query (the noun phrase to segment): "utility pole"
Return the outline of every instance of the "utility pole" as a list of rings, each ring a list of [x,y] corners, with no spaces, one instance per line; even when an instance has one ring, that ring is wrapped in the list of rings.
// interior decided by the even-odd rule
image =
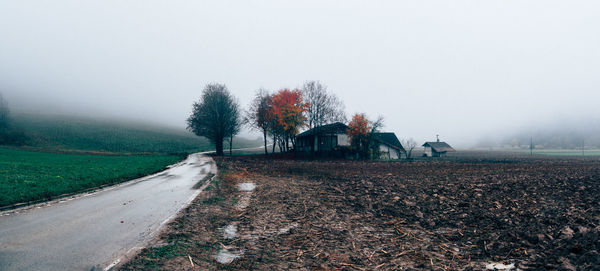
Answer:
[[[531,136],[530,147],[530,154],[532,157],[533,152],[532,154],[534,146],[533,145],[533,140]]]

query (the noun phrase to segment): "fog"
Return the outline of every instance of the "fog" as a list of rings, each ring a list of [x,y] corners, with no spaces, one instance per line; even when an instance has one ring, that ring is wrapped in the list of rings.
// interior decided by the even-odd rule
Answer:
[[[213,82],[225,83],[243,106],[247,106],[256,90],[261,87],[271,90],[300,87],[306,80],[319,80],[344,101],[348,115],[361,111],[374,118],[380,115],[385,118],[385,130],[396,132],[400,138],[413,137],[419,142],[435,139],[436,134],[452,145],[463,147],[473,146],[485,136],[517,133],[526,127],[556,122],[599,118],[600,84],[600,2],[595,1],[227,1],[139,1],[0,1],[0,89],[14,111],[34,111],[134,119],[157,122],[183,128],[193,101],[198,99],[205,84]]]

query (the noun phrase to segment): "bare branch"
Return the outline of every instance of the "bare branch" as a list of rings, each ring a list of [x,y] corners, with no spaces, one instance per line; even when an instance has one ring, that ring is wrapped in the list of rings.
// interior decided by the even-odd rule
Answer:
[[[402,139],[401,142],[405,150],[405,154],[407,159],[409,159],[412,157],[412,153],[413,149],[417,146],[417,142],[412,138],[408,138],[410,139]]]
[[[310,129],[335,122],[346,122],[346,118],[344,110],[345,108],[340,99],[332,93],[329,93],[326,86],[322,85],[319,81],[307,81],[302,88],[303,96],[305,100],[309,105],[306,113],[307,117],[308,127]]]

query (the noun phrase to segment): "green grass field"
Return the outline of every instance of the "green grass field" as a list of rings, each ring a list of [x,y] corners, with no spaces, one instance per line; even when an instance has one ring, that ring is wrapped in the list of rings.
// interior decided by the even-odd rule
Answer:
[[[123,121],[100,120],[81,117],[26,114],[15,114],[12,118],[15,124],[27,137],[25,146],[15,147],[0,147],[0,207],[18,203],[53,199],[61,195],[85,190],[96,187],[122,182],[150,174],[178,161],[190,153],[214,149],[213,145],[206,140],[181,129]],[[235,139],[233,148],[255,147],[263,143],[258,140]]]
[[[66,193],[71,193],[108,184],[112,184],[129,180],[156,172],[183,158],[182,156],[172,155],[149,155],[115,156],[85,155],[46,153],[0,148],[0,206],[4,206],[22,202],[42,200],[49,200]]]

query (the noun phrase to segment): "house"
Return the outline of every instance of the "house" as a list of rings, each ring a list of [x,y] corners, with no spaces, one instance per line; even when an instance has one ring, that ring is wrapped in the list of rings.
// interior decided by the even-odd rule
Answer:
[[[328,155],[332,152],[339,149],[339,147],[350,147],[350,140],[346,133],[347,127],[346,125],[340,122],[329,124],[311,129],[297,135],[295,149],[299,152],[314,153],[324,155]]]
[[[350,148],[350,138],[346,133],[348,126],[340,122],[329,124],[311,129],[297,135],[295,148],[297,152],[309,154],[313,153],[320,156],[339,156],[343,157],[347,155],[346,151]],[[381,158],[386,159],[399,159],[404,150],[398,139],[394,133],[375,133],[374,140],[379,143],[380,148]]]
[[[422,146],[425,148],[423,156],[428,157],[442,157],[447,155],[447,152],[455,152],[455,151],[450,145],[445,142],[440,142],[438,137],[437,141],[433,142],[425,142]]]
[[[406,151],[394,133],[388,132],[383,133],[374,133],[374,140],[378,142],[380,147],[380,158],[385,159],[400,159],[402,153],[406,153]]]

